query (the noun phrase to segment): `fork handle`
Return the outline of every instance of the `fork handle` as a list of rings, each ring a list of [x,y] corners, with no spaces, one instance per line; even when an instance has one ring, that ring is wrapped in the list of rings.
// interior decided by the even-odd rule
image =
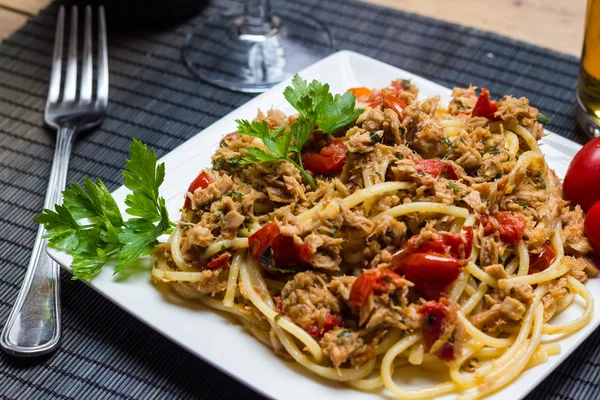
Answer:
[[[47,240],[43,238],[45,231],[44,227],[40,224],[37,234],[31,257],[21,289],[0,337],[0,346],[10,354],[24,357],[41,355],[51,352],[58,346],[61,334],[60,307],[60,281],[58,264],[51,259],[45,251]],[[53,209],[55,204],[62,204],[62,191],[65,189],[69,158],[76,129],[72,127],[60,127],[58,131],[56,146],[44,207]]]

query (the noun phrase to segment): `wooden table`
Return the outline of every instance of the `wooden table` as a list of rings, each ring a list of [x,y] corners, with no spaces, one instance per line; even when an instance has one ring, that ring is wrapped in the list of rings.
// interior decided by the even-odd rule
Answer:
[[[489,31],[573,55],[579,56],[582,45],[586,0],[449,0],[362,0],[372,3],[390,7]],[[51,0],[0,0],[0,41],[12,33],[48,4]]]

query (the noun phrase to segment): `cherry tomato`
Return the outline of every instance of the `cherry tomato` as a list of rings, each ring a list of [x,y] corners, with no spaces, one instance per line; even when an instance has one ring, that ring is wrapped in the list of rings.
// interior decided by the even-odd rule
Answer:
[[[530,254],[530,262],[529,273],[533,273],[543,271],[548,268],[557,257],[557,252],[549,242],[546,242],[542,250],[539,254]]]
[[[580,205],[586,213],[597,201],[600,201],[600,185],[596,184],[600,179],[600,136],[593,139],[583,146],[575,156],[571,162],[566,174],[563,184],[563,190],[565,198]]]
[[[270,272],[272,268],[282,268],[310,263],[311,249],[309,244],[296,245],[292,237],[282,235],[276,223],[270,223],[257,231],[250,236],[248,241],[250,254],[255,261],[263,268]]]
[[[373,91],[372,90],[365,87],[359,87],[355,88],[351,88],[346,91],[354,94],[357,99],[371,95]]]
[[[395,256],[392,262],[394,269],[414,284],[417,292],[426,299],[439,299],[444,293],[445,288],[457,278],[462,268],[462,263],[454,257],[448,255],[431,252],[425,253],[414,253],[399,257]]]
[[[351,288],[349,299],[351,303],[359,307],[363,307],[372,291],[379,293],[385,291],[390,284],[397,284],[401,278],[399,275],[392,271],[385,269],[380,269],[376,268],[365,271],[357,278]]]
[[[402,99],[397,97],[386,90],[382,90],[383,102],[384,107],[389,108],[393,110],[401,117],[403,116],[403,111],[407,106],[406,101]]]
[[[450,304],[447,299],[443,298],[438,301],[429,301],[420,307],[419,312],[423,317],[422,326],[421,330],[424,344],[429,351],[435,342],[444,334],[445,328],[445,322],[450,311]],[[436,354],[441,359],[445,361],[450,361],[455,359],[454,348],[454,343],[448,340]]]
[[[344,138],[335,138],[330,140],[328,144],[320,149],[319,153],[306,153],[302,155],[302,161],[304,168],[318,174],[329,174],[341,171],[347,159],[346,151],[347,151]]]
[[[585,218],[584,225],[584,232],[586,236],[590,242],[596,253],[600,253],[600,202],[597,202],[590,208]]]
[[[489,92],[486,88],[482,88],[481,92],[475,105],[471,113],[471,117],[484,117],[491,121],[496,121],[500,119],[494,115],[498,110],[499,105],[497,101],[491,99],[490,101]]]
[[[512,214],[511,212],[505,211],[499,212],[492,215],[483,215],[479,218],[479,222],[484,226],[484,234],[488,235],[498,231],[499,236],[502,241],[508,244],[517,244],[522,238],[525,227],[525,219],[521,216]]]
[[[203,170],[192,182],[188,188],[188,192],[193,194],[196,189],[201,188],[205,189],[207,187],[213,182],[213,179]],[[191,200],[187,195],[184,203],[183,208],[186,209],[191,205]]]
[[[211,269],[224,268],[229,268],[230,266],[228,262],[228,261],[231,257],[231,255],[229,252],[225,252],[211,261],[207,264],[207,268]]]

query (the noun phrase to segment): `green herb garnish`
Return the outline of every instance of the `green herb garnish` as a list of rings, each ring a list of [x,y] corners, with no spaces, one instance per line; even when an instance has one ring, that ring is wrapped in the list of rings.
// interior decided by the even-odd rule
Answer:
[[[551,118],[541,113],[539,113],[537,117],[537,121],[541,122],[543,124],[548,124],[551,122]]]
[[[157,238],[170,230],[174,223],[169,221],[164,198],[159,196],[159,187],[163,182],[165,174],[164,164],[157,165],[157,158],[155,152],[137,139],[133,139],[129,152],[129,158],[126,162],[126,170],[122,170],[125,186],[132,192],[126,196],[127,213],[133,217],[125,222],[113,197],[100,179],[93,181],[86,177],[82,186],[75,182],[63,192],[64,204],[55,206],[55,211],[46,208],[35,218],[35,222],[43,224],[46,230],[45,236],[53,247],[66,251],[73,256],[72,267],[75,279],[88,279],[96,275],[108,261],[116,260],[115,274],[131,265],[142,255],[150,254],[157,242]]]
[[[332,95],[329,91],[329,85],[314,80],[309,84],[298,75],[295,75],[290,86],[284,90],[284,98],[300,113],[300,117],[292,124],[289,130],[282,126],[275,130],[270,130],[266,121],[250,122],[246,120],[236,120],[238,126],[237,133],[256,137],[261,139],[266,149],[251,147],[246,150],[250,153],[240,160],[240,164],[249,164],[259,162],[270,162],[289,161],[299,170],[313,188],[317,187],[311,176],[307,173],[302,164],[301,149],[310,138],[312,131],[317,127],[326,134],[332,134],[337,130],[355,121],[363,110],[354,110],[356,99],[352,93],[347,92],[342,95]],[[289,152],[297,154],[298,162],[294,161],[290,156]]]

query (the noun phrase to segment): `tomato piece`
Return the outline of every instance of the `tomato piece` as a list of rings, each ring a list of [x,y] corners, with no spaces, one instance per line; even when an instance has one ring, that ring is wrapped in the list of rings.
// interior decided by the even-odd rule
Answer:
[[[500,238],[506,243],[511,244],[516,244],[522,239],[525,228],[525,221],[523,217],[518,215],[515,215],[507,211],[499,212],[494,215],[497,220],[499,224],[499,230],[498,230]]]
[[[200,188],[204,189],[208,187],[214,180],[203,170],[192,182],[188,188],[187,192],[191,193],[193,194],[196,189]],[[191,199],[186,196],[183,208],[186,209],[191,205]]]
[[[429,351],[434,343],[440,339],[445,332],[446,328],[446,323],[450,309],[450,304],[446,298],[443,298],[438,301],[430,301],[421,306],[418,312],[423,316],[421,331],[424,344]],[[436,354],[439,358],[445,361],[450,361],[455,359],[454,348],[454,343],[448,340]]]
[[[448,179],[453,180],[459,180],[459,177],[455,169],[452,165],[448,164],[446,164],[444,169],[443,172]]]
[[[472,227],[463,227],[464,234],[456,234],[445,232],[439,233],[427,241],[421,242],[418,235],[411,237],[407,242],[402,257],[406,256],[413,253],[424,253],[431,252],[441,254],[448,254],[453,257],[459,259],[468,259],[471,253],[473,232]],[[396,257],[397,264],[399,265],[400,259]]]
[[[229,268],[230,266],[228,262],[232,255],[228,252],[224,252],[224,253],[220,255],[208,263],[206,267],[210,269],[225,268]]]
[[[421,159],[415,161],[417,169],[427,173],[437,178],[444,170],[444,165],[441,160],[435,159]]]
[[[588,212],[597,201],[600,201],[600,185],[589,183],[600,182],[600,136],[593,139],[584,145],[573,158],[567,171],[563,184],[563,190],[565,198],[580,205],[585,212]]]
[[[484,234],[487,235],[492,234],[497,231],[501,240],[508,244],[516,244],[521,240],[525,229],[525,219],[521,216],[512,214],[511,212],[506,211],[498,212],[493,215],[483,215],[479,218],[479,222],[484,226]]]
[[[494,115],[498,110],[499,105],[497,101],[493,100],[490,100],[490,93],[486,88],[482,88],[481,92],[475,105],[471,113],[471,117],[484,117],[491,121],[496,121],[500,119]]]
[[[277,310],[280,315],[283,315],[282,303],[281,296],[274,296],[273,299]]]
[[[546,242],[542,250],[539,254],[530,254],[529,273],[534,273],[543,271],[548,268],[557,257],[557,253],[553,246],[548,242]]]
[[[391,82],[391,86],[396,90],[396,95],[397,95],[406,90],[405,88],[405,84],[403,79],[397,79]]]
[[[380,269],[376,268],[365,271],[357,278],[351,288],[349,299],[351,303],[359,307],[364,306],[369,296],[372,292],[381,293],[387,291],[389,286],[397,284],[401,281],[401,276],[394,272],[387,269]]]
[[[248,241],[250,254],[255,261],[263,268],[269,271],[274,268],[284,268],[309,263],[311,255],[311,248],[309,244],[297,245],[292,238],[281,234],[277,223],[270,223],[257,231],[250,236]]]
[[[309,327],[306,327],[303,329],[313,337],[319,337],[323,335],[327,332],[335,328],[335,327],[343,325],[343,321],[336,316],[328,312],[326,315],[325,320],[321,328],[316,322]]]
[[[347,159],[346,151],[347,151],[344,138],[337,138],[330,140],[328,144],[320,149],[319,153],[307,153],[302,155],[302,161],[304,168],[318,174],[329,174],[341,171]]]
[[[596,253],[600,252],[600,202],[597,202],[590,208],[585,218],[584,223],[584,232],[590,243],[594,249]]]
[[[403,114],[403,110],[407,107],[406,101],[402,99],[397,97],[385,90],[382,90],[383,102],[384,107],[389,108],[393,110],[402,118]]]
[[[365,87],[358,87],[354,88],[351,88],[346,91],[354,94],[357,99],[362,97],[366,97],[371,95],[373,91],[373,90],[370,89]]]
[[[438,299],[443,296],[446,287],[454,281],[458,276],[462,268],[462,263],[454,257],[448,255],[431,252],[425,253],[414,253],[401,257],[394,256],[392,263],[395,269],[408,280],[412,282],[415,286],[416,291],[423,297],[427,299]]]

